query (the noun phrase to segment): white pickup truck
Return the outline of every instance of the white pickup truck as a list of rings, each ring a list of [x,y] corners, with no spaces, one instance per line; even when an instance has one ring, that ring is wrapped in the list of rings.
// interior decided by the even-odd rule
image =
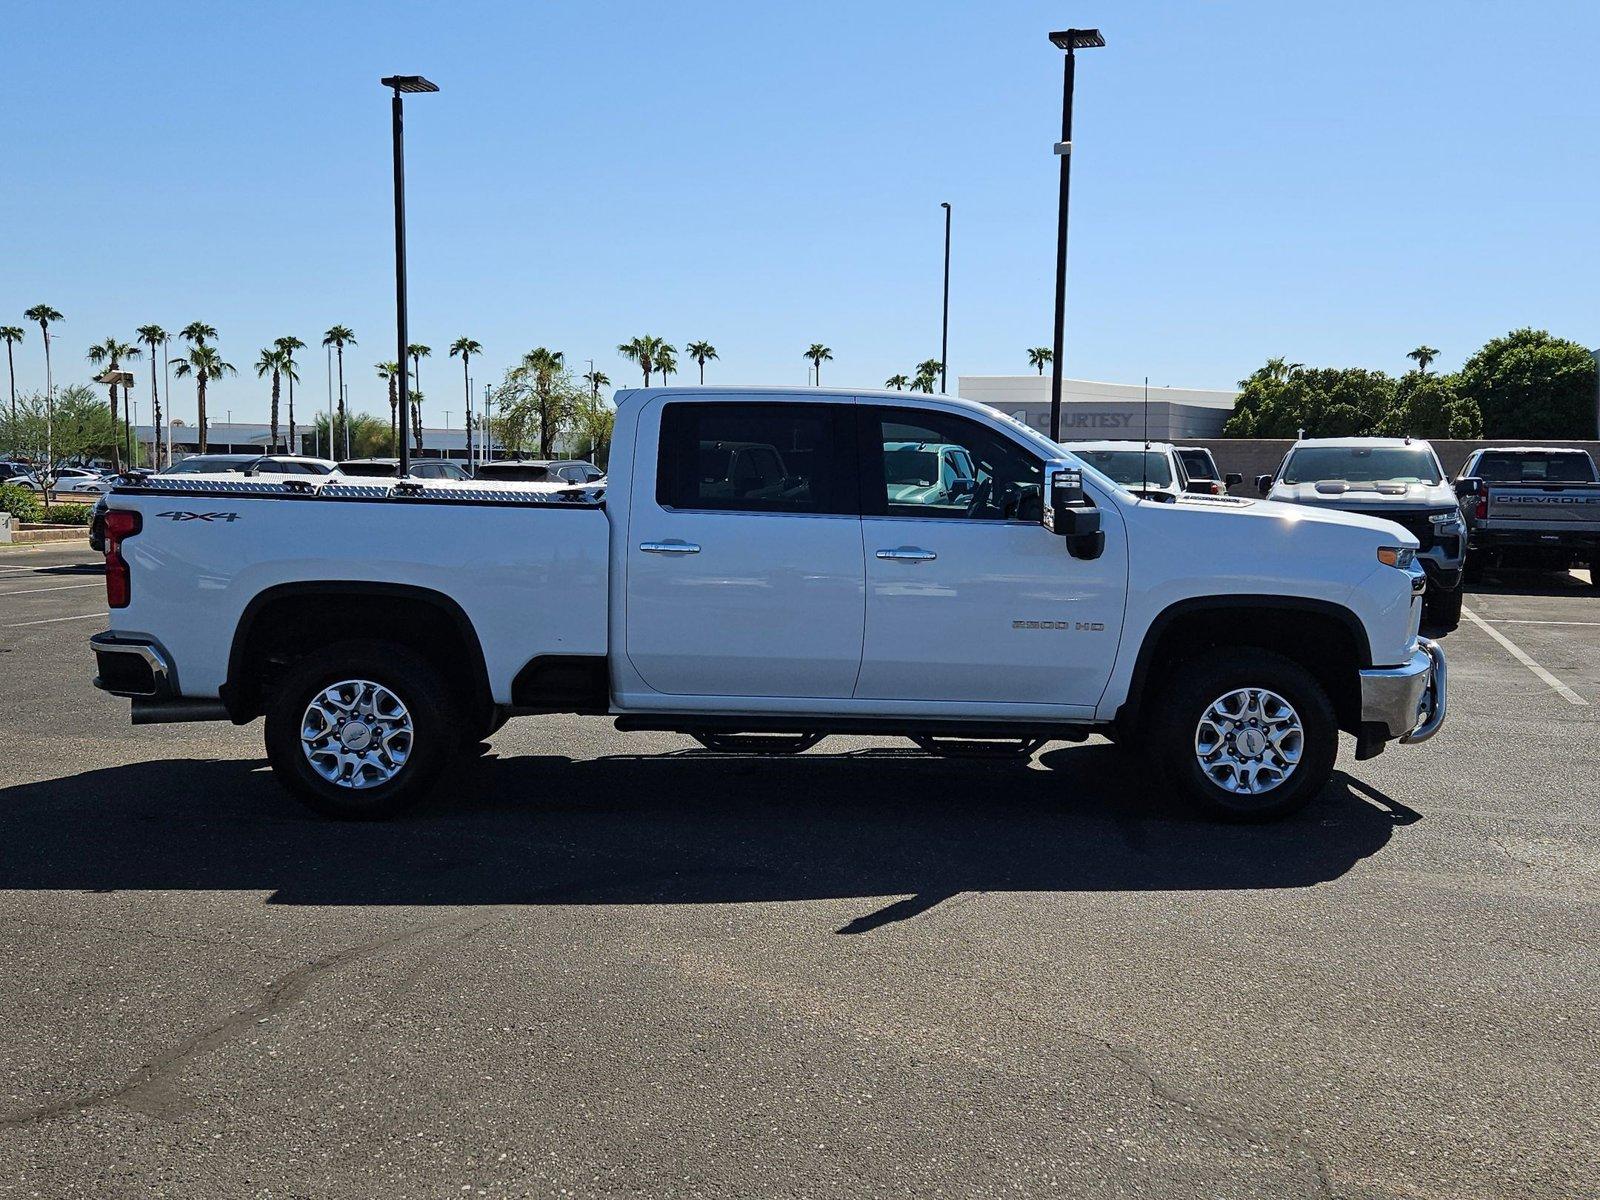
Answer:
[[[1417,635],[1423,583],[1410,534],[1373,518],[1225,497],[1145,502],[1020,423],[972,402],[900,393],[663,387],[619,393],[608,486],[543,494],[440,481],[199,482],[153,477],[117,485],[106,518],[109,631],[92,638],[101,689],[133,698],[133,723],[265,717],[266,751],[283,784],[324,813],[354,817],[388,816],[421,797],[453,760],[515,714],[567,712],[611,715],[620,729],[681,731],[718,748],[793,752],[832,732],[907,736],[935,753],[1030,751],[1044,739],[1082,741],[1097,731],[1134,746],[1162,781],[1222,818],[1261,819],[1295,810],[1326,784],[1343,729],[1367,758],[1392,740],[1426,741],[1445,719],[1445,661],[1437,645]],[[905,490],[885,462],[908,445],[936,446],[971,463],[971,486]]]

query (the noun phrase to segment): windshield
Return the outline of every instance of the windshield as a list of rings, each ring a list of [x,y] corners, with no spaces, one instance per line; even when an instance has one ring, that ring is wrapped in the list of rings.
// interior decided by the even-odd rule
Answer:
[[[171,465],[163,470],[161,474],[220,473],[245,473],[259,460],[253,459],[241,459],[195,456]]]
[[[888,484],[931,486],[939,480],[939,456],[936,451],[921,449],[897,449],[884,451],[885,478]]]
[[[1315,446],[1292,451],[1284,466],[1281,480],[1287,484],[1339,481],[1351,483],[1440,483],[1441,477],[1431,450],[1419,447],[1355,447]]]
[[[1190,479],[1214,479],[1219,478],[1213,459],[1209,451],[1204,449],[1181,449],[1177,452]]]
[[[1147,484],[1154,487],[1169,487],[1173,482],[1171,470],[1166,454],[1162,451],[1120,450],[1089,450],[1069,448],[1071,453],[1121,485],[1137,487]]]
[[[1589,482],[1595,480],[1594,472],[1586,455],[1579,453],[1564,454],[1491,452],[1482,455],[1473,474],[1487,482]]]

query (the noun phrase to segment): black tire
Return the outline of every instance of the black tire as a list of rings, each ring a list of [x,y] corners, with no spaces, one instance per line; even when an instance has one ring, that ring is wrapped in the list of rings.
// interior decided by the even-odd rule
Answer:
[[[1477,585],[1485,580],[1487,565],[1482,555],[1469,553],[1463,567],[1463,579],[1464,583]]]
[[[1156,775],[1207,814],[1227,821],[1246,822],[1276,819],[1297,811],[1320,792],[1330,777],[1338,749],[1338,727],[1328,693],[1308,670],[1286,657],[1253,647],[1217,648],[1176,667],[1166,681],[1159,699],[1145,707],[1153,715],[1147,747]],[[1202,718],[1213,703],[1238,689],[1266,689],[1285,699],[1299,716],[1303,737],[1299,760],[1281,782],[1260,793],[1244,795],[1221,786],[1204,771],[1196,750],[1196,739]]]
[[[1429,591],[1424,594],[1423,623],[1440,632],[1451,632],[1458,628],[1461,620],[1463,597],[1462,588],[1445,591]]]
[[[343,819],[385,820],[422,800],[457,749],[461,738],[451,718],[451,688],[439,671],[415,652],[394,643],[352,640],[319,650],[294,663],[273,688],[265,709],[265,745],[275,775],[292,794],[320,814]],[[332,782],[318,772],[302,748],[301,729],[310,704],[329,686],[347,680],[369,681],[389,691],[404,707],[410,718],[411,734],[403,761],[392,778],[360,788]]]

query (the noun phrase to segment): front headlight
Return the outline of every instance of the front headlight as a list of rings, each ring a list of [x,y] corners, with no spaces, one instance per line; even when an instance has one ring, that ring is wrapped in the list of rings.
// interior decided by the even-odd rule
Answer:
[[[1430,515],[1429,520],[1437,532],[1447,536],[1460,533],[1463,528],[1463,522],[1459,509],[1454,509],[1449,511]]]
[[[1413,564],[1416,552],[1413,548],[1399,547],[1380,547],[1377,551],[1377,558],[1383,564],[1403,570],[1408,570]]]

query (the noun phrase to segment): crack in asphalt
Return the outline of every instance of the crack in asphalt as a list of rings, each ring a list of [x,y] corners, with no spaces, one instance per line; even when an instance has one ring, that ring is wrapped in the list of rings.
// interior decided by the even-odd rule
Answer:
[[[235,1040],[259,1022],[299,1002],[319,979],[335,971],[426,935],[483,915],[472,911],[348,947],[296,968],[274,980],[256,1002],[226,1018],[198,1030],[161,1055],[142,1066],[119,1085],[15,1113],[0,1115],[0,1130],[26,1127],[68,1115],[118,1103],[126,1104],[165,1087],[188,1061]],[[464,937],[476,933],[496,919],[481,920]]]

